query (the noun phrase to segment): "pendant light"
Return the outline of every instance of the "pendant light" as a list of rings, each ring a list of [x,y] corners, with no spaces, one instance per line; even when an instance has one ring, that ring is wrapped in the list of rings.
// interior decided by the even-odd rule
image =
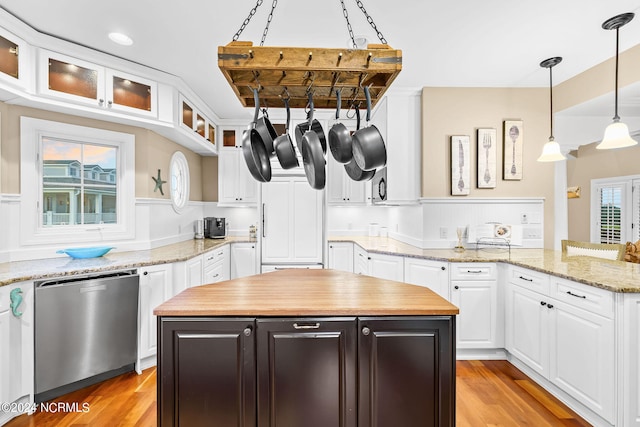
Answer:
[[[612,123],[605,129],[604,138],[596,147],[598,149],[612,149],[632,146],[638,143],[630,137],[627,125],[621,122],[618,113],[618,72],[619,50],[619,28],[631,21],[634,17],[634,13],[625,13],[613,17],[609,19],[602,24],[602,28],[608,30],[616,29],[616,46],[615,69],[615,112]]]
[[[552,68],[562,61],[562,57],[553,57],[545,60],[540,63],[541,67],[549,69],[550,83],[549,82],[550,94],[550,134],[549,141],[544,144],[542,155],[536,160],[540,162],[551,162],[565,160],[565,156],[561,153],[559,144],[554,140],[553,131],[553,101]]]

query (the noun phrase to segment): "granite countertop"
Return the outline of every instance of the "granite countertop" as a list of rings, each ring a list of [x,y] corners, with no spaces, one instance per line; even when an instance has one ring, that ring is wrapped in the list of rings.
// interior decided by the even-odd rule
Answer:
[[[628,293],[640,293],[640,264],[631,263],[623,261],[614,261],[582,256],[567,256],[560,251],[544,249],[513,249],[509,250],[501,248],[468,249],[461,253],[454,252],[453,249],[423,249],[391,239],[376,237],[350,237],[332,237],[328,240],[335,242],[353,242],[369,252],[391,255],[398,255],[451,262],[502,262],[590,285],[615,292]]]
[[[640,293],[640,264],[577,256],[569,257],[558,251],[543,249],[514,249],[510,251],[501,248],[471,249],[458,253],[450,249],[422,249],[390,238],[349,236],[347,237],[330,237],[329,242],[353,242],[369,252],[452,262],[502,262],[526,268],[619,293]],[[246,237],[228,237],[224,239],[189,240],[149,250],[122,252],[112,252],[100,258],[80,259],[72,259],[66,256],[46,259],[0,263],[0,286],[22,281],[53,277],[141,267],[151,265],[185,261],[222,245],[235,242],[256,242]]]
[[[101,257],[82,259],[73,259],[67,256],[34,260],[0,263],[0,287],[16,282],[71,275],[93,273],[105,271],[117,270],[184,261],[229,243],[240,242],[256,242],[248,237],[228,237],[224,239],[213,239],[189,240],[153,249],[121,252],[111,252]]]

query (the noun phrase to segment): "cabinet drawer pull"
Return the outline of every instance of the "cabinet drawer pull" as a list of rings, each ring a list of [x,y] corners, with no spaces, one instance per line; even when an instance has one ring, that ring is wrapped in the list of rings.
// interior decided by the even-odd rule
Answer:
[[[467,270],[467,273],[474,274],[479,274],[483,272],[482,270]]]
[[[547,303],[543,301],[540,302],[541,306],[546,306]]]
[[[570,292],[572,291],[567,291],[566,293],[574,297],[585,299],[586,299],[586,296],[584,295],[580,295]]]
[[[217,274],[216,274],[212,277],[215,278],[219,276],[218,272]]]
[[[551,309],[554,307],[552,304],[547,304],[547,306],[550,310]]]
[[[218,255],[220,256],[223,255],[224,252],[222,251],[217,254]]]
[[[299,330],[310,329],[316,329],[320,328],[320,323],[318,322],[311,324],[304,324],[294,323],[293,326],[294,328]]]
[[[520,277],[518,278],[529,282],[533,282],[533,279],[526,278],[522,276],[518,276]]]
[[[363,327],[362,332],[363,335],[368,336],[370,333],[370,329],[367,327]]]

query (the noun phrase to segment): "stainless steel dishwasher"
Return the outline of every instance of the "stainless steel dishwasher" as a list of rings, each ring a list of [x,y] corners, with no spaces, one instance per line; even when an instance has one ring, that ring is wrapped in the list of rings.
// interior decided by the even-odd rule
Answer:
[[[35,402],[42,402],[134,369],[137,356],[137,339],[139,279],[135,269],[98,275],[84,275],[58,278],[35,282]]]

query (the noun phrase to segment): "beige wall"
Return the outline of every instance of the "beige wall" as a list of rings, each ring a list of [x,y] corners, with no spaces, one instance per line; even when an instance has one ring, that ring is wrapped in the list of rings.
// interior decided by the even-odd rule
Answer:
[[[554,164],[536,162],[536,160],[549,136],[549,109],[548,89],[542,88],[440,88],[424,87],[422,97],[423,131],[422,170],[422,197],[451,197],[450,144],[450,135],[469,135],[471,144],[472,172],[472,188],[469,196],[455,196],[455,198],[474,197],[545,197],[544,223],[545,227],[544,240],[546,246],[551,247],[553,243],[554,217]],[[499,179],[495,189],[476,189],[476,128],[496,128],[498,136],[498,161]],[[524,137],[523,179],[519,181],[505,181],[501,179],[502,149],[502,122],[509,119],[523,119]]]
[[[164,196],[158,191],[154,192],[155,184],[151,177],[157,176],[157,170],[161,169],[162,178],[168,181],[170,158],[175,151],[182,151],[189,163],[190,175],[190,201],[206,201],[217,200],[217,161],[215,176],[207,175],[207,187],[215,187],[215,194],[208,193],[209,198],[203,198],[203,163],[210,164],[211,160],[204,161],[204,157],[198,155],[168,139],[144,128],[140,128],[25,107],[5,104],[0,102],[0,113],[2,120],[0,153],[2,157],[2,163],[0,167],[0,190],[4,193],[20,194],[20,116],[26,116],[41,119],[134,134],[136,143],[135,151],[136,165],[135,196],[139,198],[169,198],[169,188],[168,183],[163,186]]]
[[[609,150],[603,151],[595,149],[597,142],[579,147],[577,158],[569,160],[567,164],[567,186],[581,186],[581,193],[580,198],[568,199],[568,236],[570,240],[590,241],[590,203],[591,199],[590,188],[590,180],[595,179],[640,174],[640,146],[633,147],[620,150]]]
[[[584,145],[580,147],[576,158],[569,158],[567,162],[567,186],[581,186],[581,198],[568,199],[568,238],[573,240],[590,241],[590,204],[591,200],[590,187],[591,179],[640,174],[640,147],[635,147],[610,151],[601,151],[595,149],[596,144],[586,140]],[[554,93],[556,111],[560,111],[613,91],[615,70],[614,57],[560,84],[555,88]],[[640,66],[640,44],[620,54],[619,63],[619,71],[620,87],[639,81],[640,77],[638,70]],[[610,109],[613,116],[613,103]]]
[[[210,157],[202,157],[202,189],[203,201],[218,201],[218,157]]]

